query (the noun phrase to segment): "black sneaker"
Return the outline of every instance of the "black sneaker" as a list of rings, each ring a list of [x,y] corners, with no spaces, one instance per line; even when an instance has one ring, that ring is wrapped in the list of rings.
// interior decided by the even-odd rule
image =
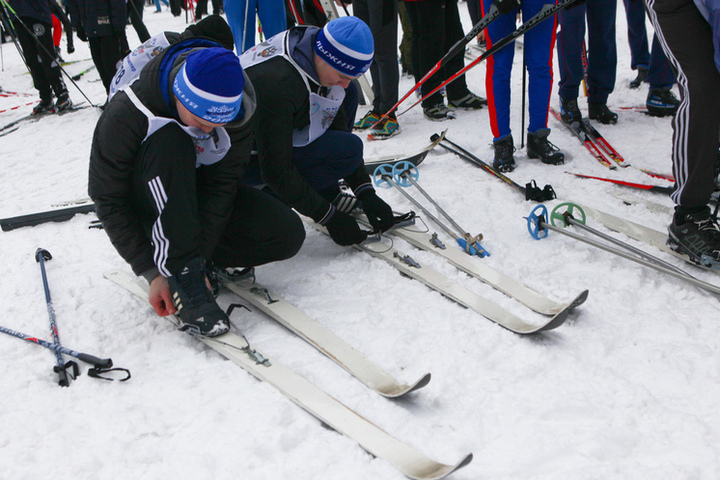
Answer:
[[[449,107],[457,109],[475,110],[480,109],[485,105],[487,105],[487,100],[468,91],[468,94],[461,98],[456,100],[448,100]]]
[[[534,133],[528,133],[527,140],[527,153],[530,158],[539,158],[543,164],[560,165],[564,163],[564,154],[553,144],[549,142],[547,138],[550,133],[550,129],[544,128],[545,129],[540,129]]]
[[[678,252],[689,256],[691,261],[697,264],[716,269],[720,268],[720,228],[716,217],[712,216],[709,207],[705,207],[701,212],[689,214],[682,214],[676,211],[672,222],[668,229],[668,238],[667,243],[669,247]]]
[[[207,272],[204,259],[197,257],[192,260],[179,272],[169,277],[168,280],[174,305],[177,309],[176,314],[182,322],[180,329],[191,333],[209,337],[214,337],[226,333],[230,327],[229,319],[216,302],[211,289],[208,285]]]
[[[423,107],[424,116],[428,119],[434,121],[443,121],[447,120],[456,119],[455,111],[449,108],[443,103],[439,103],[429,107]]]
[[[35,115],[52,112],[54,105],[51,97],[48,99],[42,99],[33,109],[33,115]]]
[[[610,110],[608,108],[606,103],[588,103],[588,114],[589,118],[597,121],[603,124],[617,124],[618,115]]]
[[[638,72],[636,78],[629,83],[629,87],[632,89],[638,89],[642,83],[646,80],[648,73],[648,67],[638,66],[637,69]]]
[[[579,109],[577,102],[577,98],[564,99],[560,97],[561,118],[564,123],[569,124],[582,121],[582,115]]]
[[[54,106],[54,111],[59,112],[70,109],[72,106],[72,102],[70,98],[69,93],[66,92],[58,96],[57,100]]]
[[[667,89],[650,89],[646,103],[649,115],[661,117],[667,116],[671,116],[675,114],[680,104],[680,100],[675,96],[671,90]]]
[[[493,142],[493,146],[495,153],[494,155],[493,168],[499,172],[505,173],[513,171],[515,167],[515,161],[513,155],[515,149],[513,140],[511,135],[507,135],[501,139]]]

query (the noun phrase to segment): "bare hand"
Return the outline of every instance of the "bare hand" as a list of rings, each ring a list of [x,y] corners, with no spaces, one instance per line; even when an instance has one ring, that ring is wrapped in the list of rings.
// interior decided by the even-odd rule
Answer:
[[[159,316],[165,316],[176,313],[176,309],[172,301],[169,285],[167,279],[161,275],[157,275],[150,284],[149,301],[151,305]]]

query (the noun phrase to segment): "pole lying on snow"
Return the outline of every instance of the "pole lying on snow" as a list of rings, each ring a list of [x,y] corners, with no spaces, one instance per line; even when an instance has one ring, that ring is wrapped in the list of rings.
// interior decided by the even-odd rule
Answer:
[[[53,343],[56,347],[61,347],[57,325],[54,308],[50,293],[45,267],[45,261],[52,259],[50,252],[42,248],[38,248],[35,253],[35,259],[40,265],[41,272],[50,324]],[[72,361],[65,363],[62,357],[62,353],[56,349],[55,352],[57,363],[53,370],[59,375],[59,385],[65,387],[69,386],[71,380],[74,380],[78,374],[78,367],[76,362]]]
[[[567,202],[557,205],[549,216],[545,205],[537,205],[528,218],[528,230],[533,237],[539,240],[546,237],[549,230],[557,232],[574,239],[614,254],[626,259],[651,268],[658,271],[691,283],[700,288],[720,296],[720,287],[711,284],[698,279],[684,271],[652,255],[585,225],[585,213],[579,205]],[[562,223],[563,227],[572,225],[578,227],[587,232],[597,236],[623,249],[621,250],[580,235],[567,231],[563,228],[555,225],[556,220]],[[573,212],[581,218],[576,218]],[[551,223],[546,222],[548,217]]]

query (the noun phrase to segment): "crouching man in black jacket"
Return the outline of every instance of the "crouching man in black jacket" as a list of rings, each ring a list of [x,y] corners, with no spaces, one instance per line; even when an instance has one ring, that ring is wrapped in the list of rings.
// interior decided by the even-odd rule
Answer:
[[[237,57],[231,51],[208,39],[192,38],[172,45],[144,66],[137,80],[113,96],[99,120],[93,138],[89,174],[89,193],[95,203],[98,216],[113,245],[137,275],[141,275],[151,284],[149,301],[159,315],[178,314],[186,330],[206,336],[220,335],[229,329],[229,319],[216,303],[206,278],[206,262],[211,261],[218,267],[249,267],[289,258],[296,254],[304,240],[304,229],[298,216],[282,202],[256,189],[239,185],[250,156],[255,95],[250,81],[245,77]]]

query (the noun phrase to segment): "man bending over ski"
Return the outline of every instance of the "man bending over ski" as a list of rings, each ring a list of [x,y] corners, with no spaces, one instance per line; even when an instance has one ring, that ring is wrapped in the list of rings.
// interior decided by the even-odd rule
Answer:
[[[201,335],[216,336],[229,330],[229,319],[217,304],[207,281],[207,260],[219,267],[250,267],[288,258],[296,254],[304,240],[304,229],[298,216],[282,202],[256,189],[239,185],[243,170],[250,157],[255,100],[252,86],[244,75],[238,59],[231,51],[208,39],[192,38],[170,46],[144,66],[137,80],[112,97],[99,120],[93,138],[89,174],[89,193],[95,203],[97,215],[115,248],[138,275],[142,275],[150,284],[149,301],[159,315],[177,314],[183,323],[182,328]]]
[[[275,194],[302,214],[325,226],[333,240],[340,245],[349,245],[362,242],[368,236],[352,217],[341,210],[339,182],[342,178],[356,195],[373,227],[383,231],[394,225],[392,209],[377,196],[364,166],[362,141],[352,131],[359,94],[351,81],[364,73],[372,62],[374,51],[372,35],[368,26],[356,17],[341,17],[330,22],[322,29],[310,26],[294,27],[250,49],[241,56],[241,62],[256,91],[258,107],[255,117],[258,160],[254,171],[249,170],[245,182],[257,185],[266,183]]]

